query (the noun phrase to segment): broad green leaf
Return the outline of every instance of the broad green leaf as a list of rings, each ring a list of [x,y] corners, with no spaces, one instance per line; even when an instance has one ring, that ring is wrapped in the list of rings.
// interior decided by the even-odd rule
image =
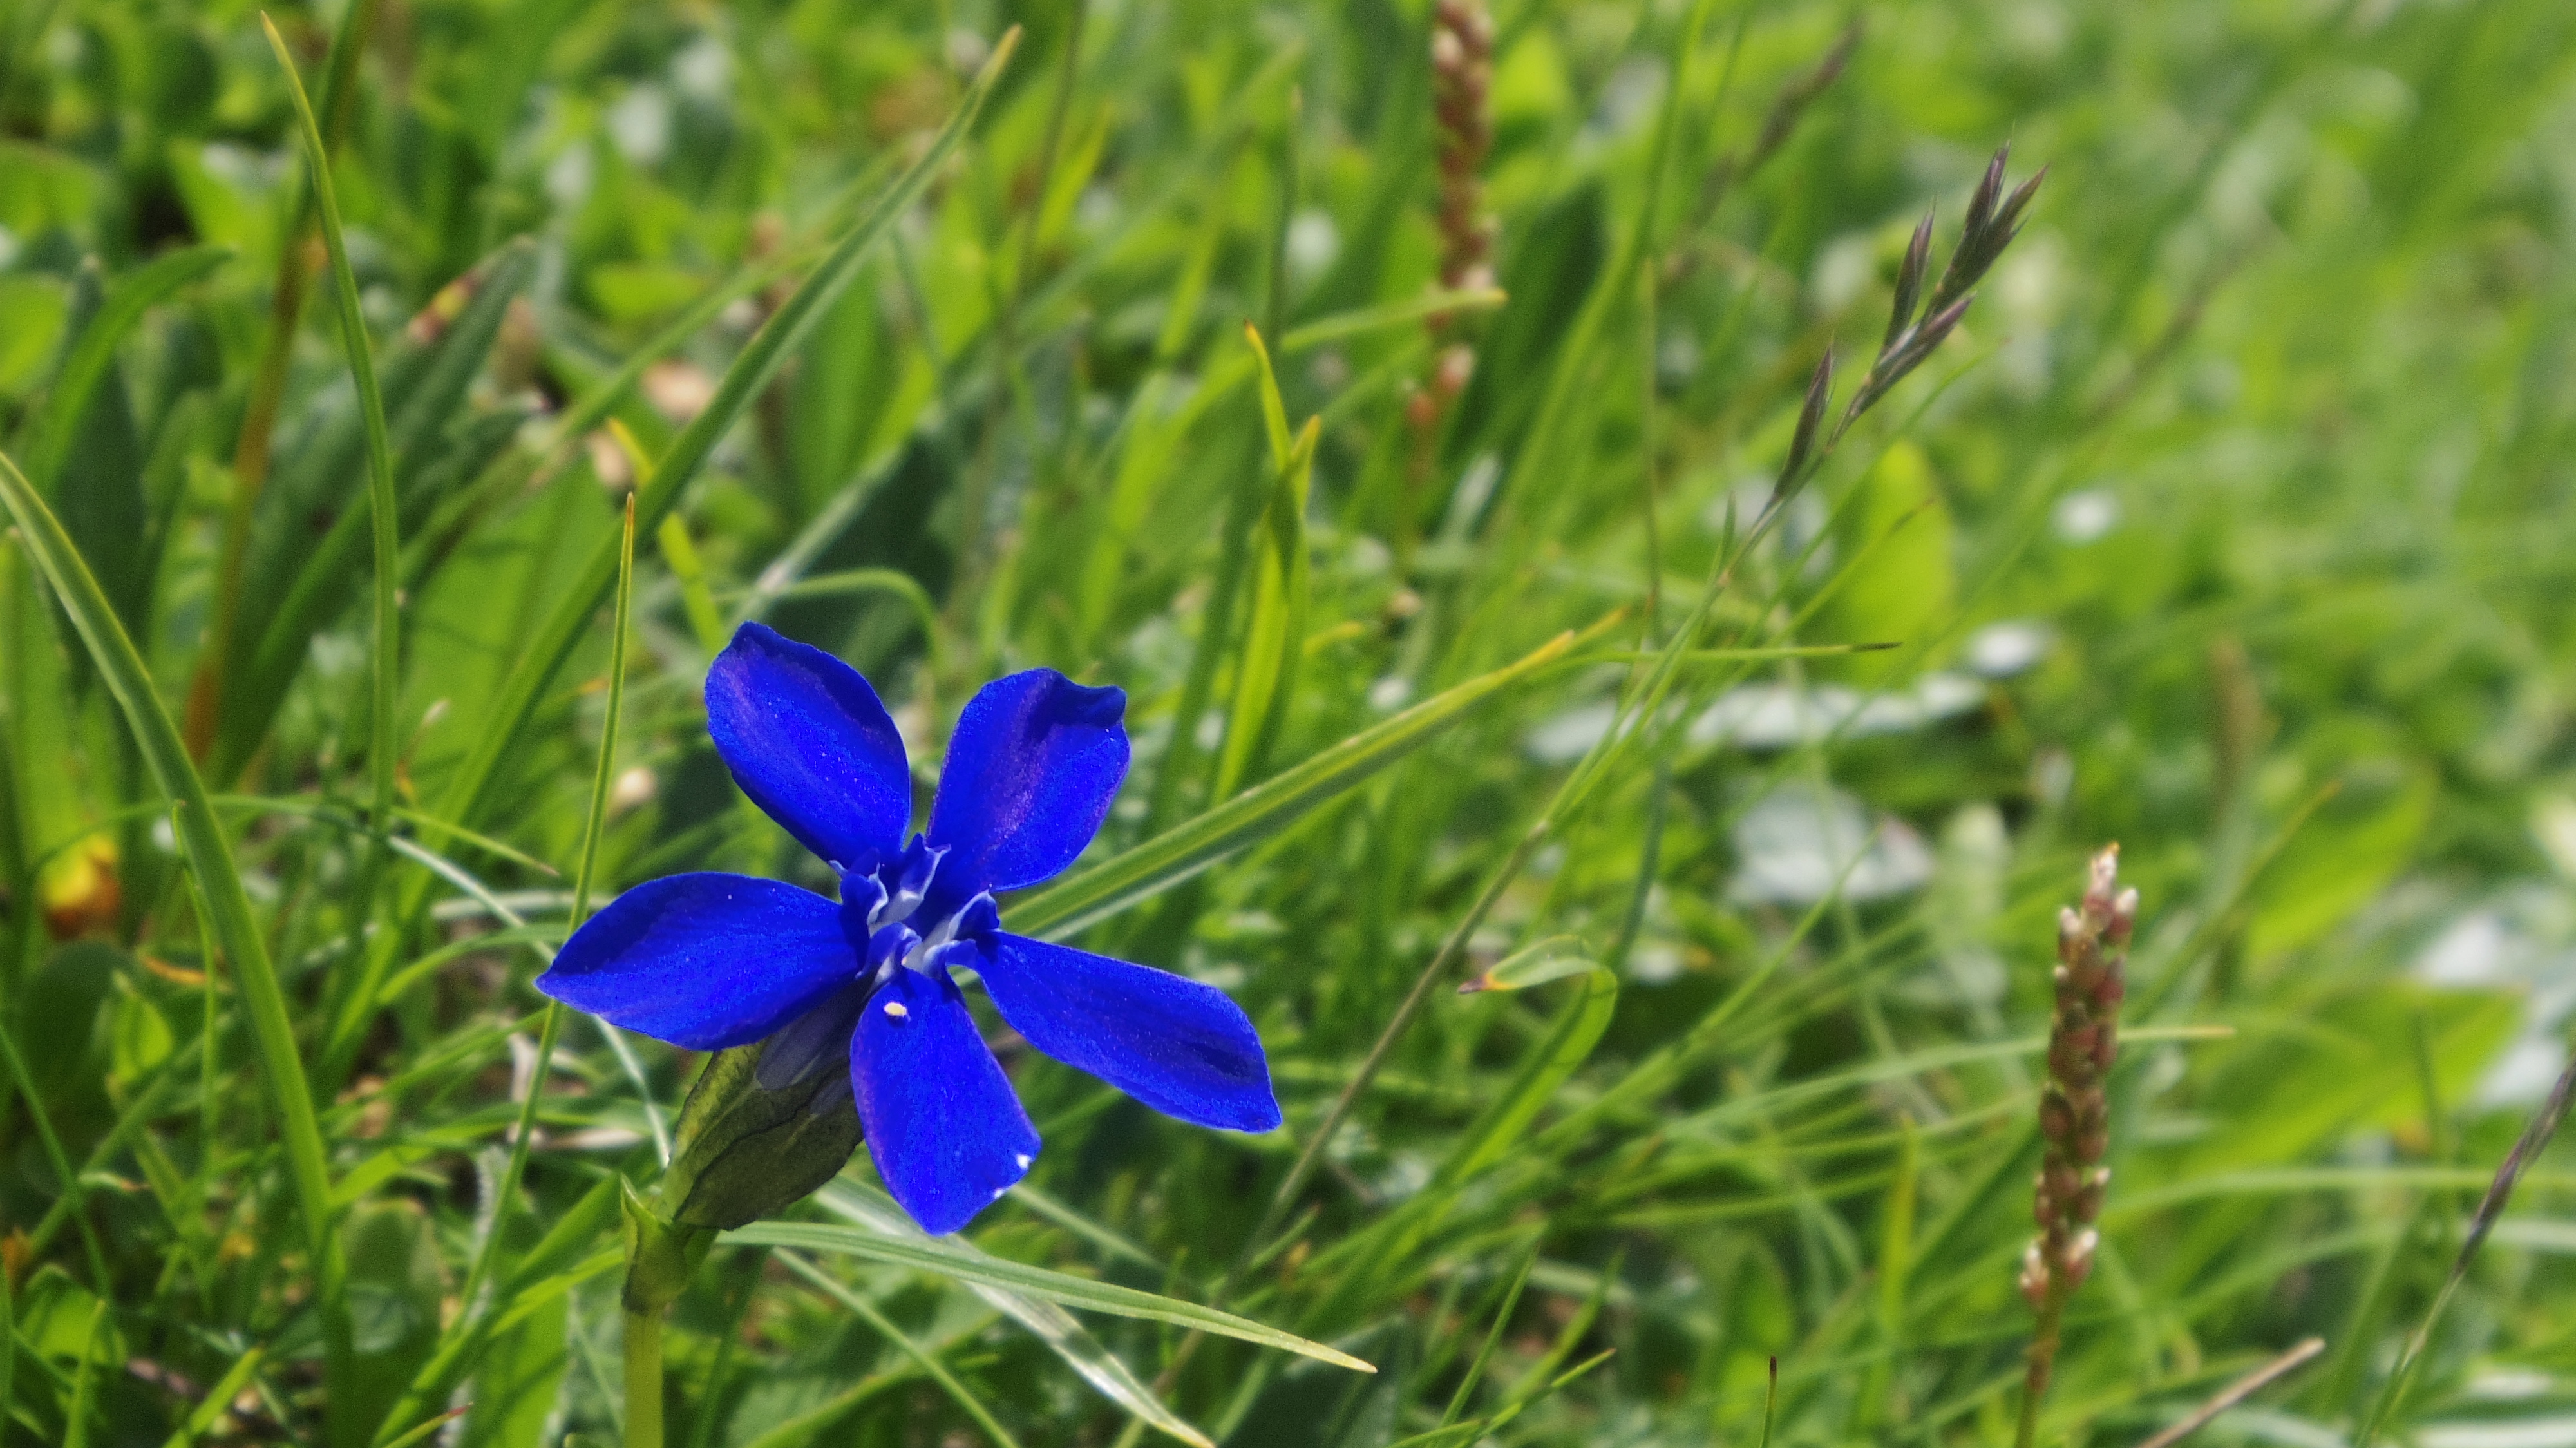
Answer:
[[[2218,1126],[2196,1137],[2177,1173],[2187,1178],[2257,1166],[2302,1161],[2337,1133],[2359,1126],[2388,1126],[2417,1116],[2421,1105],[2414,1091],[2390,1091],[2387,1065],[2413,1059],[2415,1032],[2423,1032],[2444,1099],[2464,1099],[2512,1034],[2521,1015],[2517,999],[2501,992],[2437,990],[2401,980],[2347,988],[2302,1004],[2299,1028],[2248,1041],[2219,1059],[2205,1098]]]
[[[1952,519],[1926,453],[1912,442],[1899,441],[1864,474],[1836,522],[1837,543],[1848,565],[1838,573],[1811,636],[1857,640],[1915,640],[1932,636],[1950,621],[1956,594]],[[1915,654],[1899,651],[1823,666],[1863,682],[1883,682],[1921,662]]]
[[[543,1428],[553,1414],[571,1358],[567,1342],[568,1304],[558,1298],[537,1309],[519,1324],[494,1337],[470,1386],[471,1406],[459,1440],[463,1448],[514,1448],[543,1441]]]
[[[343,1229],[349,1260],[349,1308],[356,1359],[354,1371],[334,1386],[354,1399],[348,1406],[361,1422],[377,1422],[434,1351],[441,1332],[441,1303],[448,1287],[433,1223],[413,1202],[399,1199],[364,1203],[353,1209]]]
[[[349,606],[363,575],[369,515],[362,509],[343,512],[307,557],[285,597],[271,610],[245,610],[240,627],[250,627],[260,615],[267,619],[255,650],[238,660],[226,676],[223,723],[208,768],[216,778],[234,778],[261,745],[311,651],[313,637],[328,628]],[[446,453],[420,477],[408,477],[396,513],[405,533],[426,520],[433,506],[507,449],[527,417],[521,411],[495,411],[465,419],[448,439]]]
[[[119,998],[114,1010],[110,1060],[110,1077],[120,1088],[129,1089],[158,1070],[169,1059],[175,1047],[175,1036],[165,1016],[147,996],[128,992]]]
[[[143,447],[123,373],[114,356],[112,338],[85,360],[76,344],[71,362],[92,372],[64,398],[59,416],[52,407],[46,413],[54,425],[40,439],[62,449],[49,472],[30,474],[57,509],[76,546],[89,558],[105,592],[130,631],[140,636],[149,581],[141,570],[143,551],[135,545],[148,528],[148,508],[141,485]],[[81,268],[74,286],[72,315],[85,343],[99,337],[97,321],[115,322],[102,314],[103,272],[94,260]],[[76,686],[86,691],[86,670],[75,671]]]
[[[584,1260],[579,1255],[612,1229],[618,1218],[621,1182],[613,1178],[601,1181],[563,1213],[501,1281],[495,1304],[507,1310],[462,1316],[448,1326],[432,1356],[384,1418],[376,1442],[387,1442],[400,1424],[412,1420],[448,1395],[454,1385],[483,1361],[486,1350],[518,1330],[533,1315],[543,1313],[574,1285],[618,1265],[621,1255],[613,1249]]]
[[[2432,821],[2441,786],[2431,768],[2407,767],[2349,781],[2252,881],[2248,892],[2257,904],[2247,930],[2247,953],[2256,960],[2293,950],[2319,939],[2383,892],[2413,857]]]
[[[1253,1321],[1184,1301],[964,1251],[940,1238],[900,1241],[858,1228],[810,1223],[764,1222],[728,1232],[727,1241],[831,1253],[1015,1291],[1071,1308],[1168,1323],[1292,1352],[1333,1365],[1364,1372],[1376,1371],[1369,1364],[1336,1350]]]
[[[64,285],[56,277],[16,274],[0,276],[0,397],[15,393],[40,381],[45,367],[57,354],[57,346],[70,309]]]

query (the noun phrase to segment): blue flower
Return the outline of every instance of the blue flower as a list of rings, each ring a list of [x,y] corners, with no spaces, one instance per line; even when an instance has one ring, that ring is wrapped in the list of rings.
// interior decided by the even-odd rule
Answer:
[[[1261,1133],[1281,1124],[1261,1045],[1245,1013],[1217,989],[1171,974],[1002,931],[994,894],[1042,882],[1070,866],[1100,828],[1129,763],[1120,689],[1084,687],[1043,668],[992,681],[968,703],[952,737],[926,831],[904,842],[913,799],[904,746],[865,678],[831,655],[747,623],[710,669],[704,689],[711,736],[733,777],[757,805],[839,874],[839,902],[782,882],[713,872],[664,877],[623,894],[573,934],[537,987],[557,1000],[678,1046],[707,1051],[767,1041],[757,1080],[773,1089],[797,1082],[843,1051],[867,1146],[889,1191],[928,1232],[955,1232],[1027,1174],[1041,1143],[969,1013],[951,970],[972,968],[1003,1020],[1037,1050],[1098,1077],[1164,1113],[1202,1126]]]

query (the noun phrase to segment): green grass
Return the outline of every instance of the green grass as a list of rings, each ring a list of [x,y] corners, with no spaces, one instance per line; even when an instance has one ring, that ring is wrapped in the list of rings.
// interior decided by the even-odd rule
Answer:
[[[2576,12],[2561,4],[1498,3],[1485,186],[1498,288],[1442,296],[1428,5],[990,7],[377,0],[270,11],[306,104],[246,4],[31,0],[0,13],[0,784],[0,1444],[615,1444],[630,1434],[619,1178],[650,1191],[698,1059],[545,1007],[528,983],[588,899],[685,868],[810,878],[815,866],[736,792],[706,742],[698,679],[735,621],[758,617],[865,670],[925,760],[984,679],[1039,664],[1128,690],[1136,766],[1093,854],[1010,908],[1012,924],[1223,984],[1262,1029],[1288,1125],[1261,1139],[1187,1129],[1022,1048],[1004,1058],[1048,1145],[1031,1179],[959,1240],[912,1235],[867,1166],[707,1253],[660,1341],[671,1448],[824,1444],[2003,1444],[2013,1433],[2031,1316],[2012,1285],[2026,1241],[2055,919],[2105,840],[2143,894],[2096,1270],[2071,1303],[2040,1442],[2137,1444],[2312,1335],[2325,1349],[2195,1432],[2193,1443],[2576,1444],[2576,1162],[2520,1139],[2565,1059],[2576,908]],[[2010,142],[2009,184],[2048,174],[1959,328],[1878,396],[1896,295],[1935,297],[1987,158]],[[1407,407],[1451,342],[1476,366],[1425,432]],[[1908,239],[1932,210],[1929,279],[1906,287]],[[2479,1202],[2510,1152],[2522,1170],[2499,1214]]]

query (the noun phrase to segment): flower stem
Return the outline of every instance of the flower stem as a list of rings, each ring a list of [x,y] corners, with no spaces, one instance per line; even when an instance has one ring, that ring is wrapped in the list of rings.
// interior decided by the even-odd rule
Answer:
[[[626,1448],[663,1448],[663,1309],[658,1307],[644,1311],[628,1310],[625,1315],[623,1338]]]
[[[2062,1275],[2052,1278],[2037,1312],[2033,1335],[2028,1351],[2028,1366],[2015,1437],[2015,1448],[2034,1448],[2039,1406],[2050,1380],[2060,1337],[2060,1329],[2070,1286]]]

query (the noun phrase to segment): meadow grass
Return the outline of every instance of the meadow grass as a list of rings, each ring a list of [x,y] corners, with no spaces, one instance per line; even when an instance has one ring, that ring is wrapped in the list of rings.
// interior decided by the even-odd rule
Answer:
[[[2175,1443],[2576,1445],[2576,1169],[2555,1149],[2576,991],[2576,553],[2576,11],[2555,0],[2431,4],[1615,3],[890,5],[350,0],[310,7],[20,0],[0,18],[0,732],[0,1444],[1135,1444]],[[1287,1125],[1249,1138],[1186,1128],[989,1030],[1047,1146],[1030,1178],[959,1238],[920,1236],[859,1155],[815,1196],[711,1242],[657,1244],[650,1192],[694,1144],[682,1099],[735,1069],[554,1007],[529,986],[571,927],[623,888],[693,868],[829,881],[731,782],[709,744],[699,682],[734,627],[758,619],[863,669],[924,762],[982,682],[1036,665],[1127,690],[1135,763],[1102,838],[1070,874],[1007,903],[1010,925],[1221,985],[1261,1030]],[[2140,897],[2115,1061],[2073,1073],[2051,973],[2059,919],[2108,841]],[[2112,1173],[2048,1238],[2042,1364],[2021,1291],[2042,1151]],[[620,1304],[631,1241],[677,1265],[668,1317]]]

